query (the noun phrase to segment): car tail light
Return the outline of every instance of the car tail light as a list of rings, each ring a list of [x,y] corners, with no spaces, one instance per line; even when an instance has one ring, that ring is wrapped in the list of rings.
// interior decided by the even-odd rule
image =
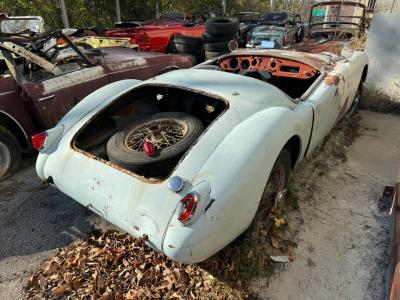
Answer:
[[[186,195],[180,200],[180,204],[178,212],[178,219],[182,224],[188,223],[193,216],[194,213],[196,209],[197,204],[199,200],[199,195],[198,195],[194,193],[190,193]]]
[[[282,46],[285,46],[286,44],[286,35],[283,35],[282,38]]]
[[[42,133],[35,134],[31,139],[32,143],[32,146],[38,151],[40,151],[42,149],[47,138],[47,134],[46,132],[42,132]]]

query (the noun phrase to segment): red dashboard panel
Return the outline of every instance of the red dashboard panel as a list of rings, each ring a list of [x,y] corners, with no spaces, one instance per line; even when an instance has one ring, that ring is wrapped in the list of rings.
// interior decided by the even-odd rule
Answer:
[[[219,62],[220,67],[225,71],[236,72],[267,71],[271,73],[271,75],[275,76],[288,77],[302,79],[307,79],[311,78],[319,72],[316,69],[307,65],[294,61],[278,58],[262,56],[239,56],[237,57],[229,57],[224,59]]]

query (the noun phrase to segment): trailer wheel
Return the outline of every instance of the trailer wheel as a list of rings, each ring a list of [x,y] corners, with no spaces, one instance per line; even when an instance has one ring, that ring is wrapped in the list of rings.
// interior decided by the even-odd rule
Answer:
[[[11,132],[4,128],[5,127],[0,126],[0,181],[6,178],[12,174],[18,169],[21,164],[22,160],[19,146],[18,142]]]

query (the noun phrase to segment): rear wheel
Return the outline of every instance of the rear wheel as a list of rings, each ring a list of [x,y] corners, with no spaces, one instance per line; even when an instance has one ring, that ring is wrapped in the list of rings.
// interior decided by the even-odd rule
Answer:
[[[352,115],[353,114],[358,110],[360,103],[362,94],[363,86],[363,82],[361,81],[359,85],[351,107],[348,112],[348,115]]]
[[[4,179],[13,173],[18,169],[20,165],[22,160],[19,148],[18,142],[11,132],[4,128],[0,126],[0,181]]]
[[[280,153],[272,169],[270,174],[262,196],[260,205],[261,211],[270,211],[273,207],[277,205],[279,201],[283,198],[286,190],[290,174],[291,168],[291,158],[290,153],[288,149],[284,148]]]

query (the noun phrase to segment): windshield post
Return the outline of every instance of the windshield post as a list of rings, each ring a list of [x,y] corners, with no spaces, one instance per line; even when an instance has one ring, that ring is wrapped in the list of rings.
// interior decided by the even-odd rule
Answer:
[[[81,51],[67,35],[60,31],[59,33],[60,35],[64,40],[78,55],[82,57],[82,58],[88,65],[92,66],[96,65],[96,61],[91,58]]]

